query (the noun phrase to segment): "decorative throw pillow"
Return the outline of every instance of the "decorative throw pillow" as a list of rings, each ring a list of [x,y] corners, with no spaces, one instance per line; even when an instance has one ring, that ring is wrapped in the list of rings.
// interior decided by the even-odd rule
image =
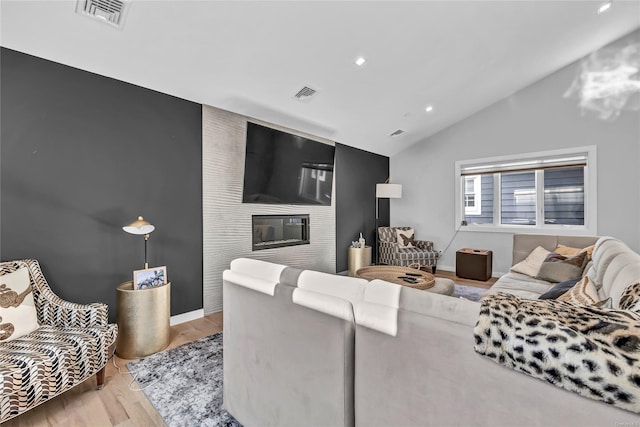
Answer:
[[[542,300],[545,299],[556,299],[571,289],[580,279],[573,279],[558,283],[551,288],[546,292],[544,294],[540,295],[538,299]]]
[[[539,271],[542,264],[550,252],[544,248],[539,246],[528,255],[526,259],[520,262],[513,266],[510,270],[513,272],[524,274],[531,277],[536,277]]]
[[[414,229],[410,228],[411,229],[404,230],[396,229],[397,239],[398,243],[401,248],[410,248],[416,245],[414,238]]]
[[[636,283],[627,287],[621,296],[619,303],[619,308],[623,310],[627,310],[634,311],[640,313],[640,283]]]
[[[0,276],[0,342],[12,340],[36,330],[39,326],[30,282],[29,271],[25,268],[21,268],[13,272]]]
[[[592,259],[592,255],[595,245],[593,245],[583,248],[575,248],[559,244],[557,248],[553,252],[566,256],[574,256],[579,254],[586,251],[588,259]]]
[[[573,279],[578,279],[582,277],[582,273],[587,262],[587,256],[586,252],[582,252],[577,255],[570,257],[568,257],[552,252],[546,258],[542,264],[536,277],[536,278],[550,282],[562,282]]]
[[[597,303],[600,299],[596,288],[587,276],[582,279],[577,284],[564,294],[560,296],[557,300],[584,305],[592,305]]]

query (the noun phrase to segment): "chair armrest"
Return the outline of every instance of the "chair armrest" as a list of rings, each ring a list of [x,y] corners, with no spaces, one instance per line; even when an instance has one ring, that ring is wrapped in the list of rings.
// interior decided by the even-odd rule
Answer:
[[[38,309],[38,316],[40,323],[59,328],[72,327],[78,327],[105,326],[108,324],[108,306],[102,303],[80,304],[69,302],[61,299],[51,292],[46,294],[40,293],[40,301],[37,305]]]
[[[62,299],[55,294],[48,284],[36,259],[26,259],[21,261],[17,261],[15,265],[25,266],[29,269],[31,281],[38,318],[40,324],[61,328],[68,327],[80,327],[103,326],[108,325],[108,305],[101,303],[83,304],[73,303]]]
[[[431,241],[419,240],[415,240],[415,246],[421,249],[432,251],[434,251],[433,246],[433,242]]]

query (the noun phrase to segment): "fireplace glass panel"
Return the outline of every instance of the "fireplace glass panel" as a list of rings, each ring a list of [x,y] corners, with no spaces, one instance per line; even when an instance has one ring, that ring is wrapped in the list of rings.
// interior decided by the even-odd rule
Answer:
[[[252,243],[252,250],[258,250],[305,244],[309,244],[309,214],[302,215],[252,215],[252,228],[253,232]]]

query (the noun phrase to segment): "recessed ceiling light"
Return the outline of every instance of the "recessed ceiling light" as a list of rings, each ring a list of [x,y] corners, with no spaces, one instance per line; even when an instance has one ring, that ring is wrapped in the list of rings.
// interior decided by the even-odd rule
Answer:
[[[364,57],[360,56],[354,61],[356,65],[361,67],[365,64],[366,60]]]
[[[427,107],[426,105],[425,111],[428,112],[432,112],[434,108],[432,105],[428,105]]]
[[[600,6],[597,11],[598,14],[600,14],[606,11],[611,8],[612,2],[613,1],[608,1]]]

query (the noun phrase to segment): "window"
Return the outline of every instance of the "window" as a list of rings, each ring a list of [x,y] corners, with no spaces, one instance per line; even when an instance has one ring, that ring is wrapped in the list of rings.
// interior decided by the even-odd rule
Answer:
[[[477,175],[473,176],[464,176],[465,184],[464,202],[465,210],[465,215],[481,215],[481,175]]]
[[[456,175],[459,183],[456,187],[456,223],[467,225],[469,231],[517,231],[549,229],[560,229],[578,234],[596,234],[596,208],[595,173],[596,147],[581,147],[574,149],[560,150],[503,157],[456,162]]]

